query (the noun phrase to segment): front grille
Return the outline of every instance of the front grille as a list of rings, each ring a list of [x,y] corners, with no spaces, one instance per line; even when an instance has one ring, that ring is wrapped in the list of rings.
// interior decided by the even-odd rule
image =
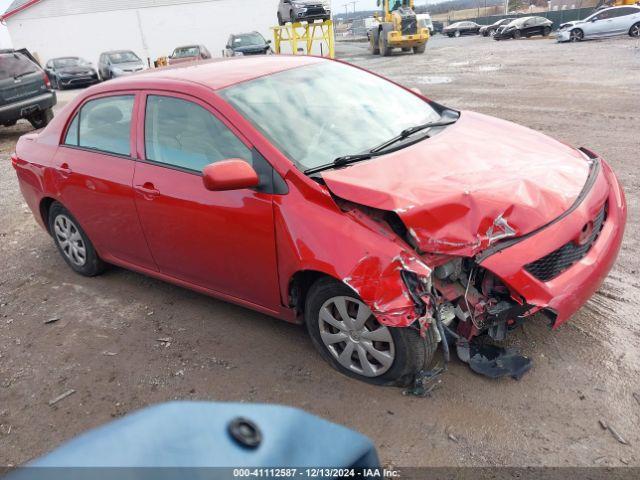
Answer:
[[[607,205],[606,202],[593,221],[593,228],[591,233],[582,246],[573,241],[566,244],[542,258],[525,266],[525,270],[540,280],[545,282],[554,279],[584,257],[588,253],[600,234],[604,225],[607,214]]]
[[[324,7],[320,6],[311,6],[307,8],[306,14],[309,15],[321,15],[325,14],[325,10]]]

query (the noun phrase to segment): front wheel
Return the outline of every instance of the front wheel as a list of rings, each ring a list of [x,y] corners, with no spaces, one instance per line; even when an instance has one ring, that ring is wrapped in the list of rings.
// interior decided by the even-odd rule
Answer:
[[[413,47],[413,50],[414,54],[422,54],[425,52],[426,48],[426,43],[424,44]]]
[[[629,31],[629,35],[634,38],[640,38],[640,22],[638,22],[631,27]]]
[[[574,29],[572,30],[571,30],[569,38],[570,42],[575,42],[582,41],[584,37],[584,32],[580,29]]]
[[[388,45],[386,34],[383,30],[379,35],[379,47],[380,55],[385,57],[390,55],[392,50]]]
[[[512,35],[513,38],[516,39],[520,39],[522,36],[522,34],[520,30],[515,30]]]
[[[104,262],[100,259],[91,242],[77,221],[66,208],[61,203],[56,202],[51,205],[49,212],[49,230],[60,253],[67,264],[77,273],[90,277],[98,275],[104,271],[105,267]]]
[[[35,129],[40,129],[46,127],[54,117],[53,111],[52,107],[47,109],[43,110],[33,113],[28,119],[28,120],[32,125]]]
[[[326,361],[341,373],[365,382],[380,385],[408,386],[416,373],[431,364],[437,348],[434,328],[427,329],[427,338],[423,339],[417,331],[411,328],[392,328],[379,323],[367,305],[363,303],[351,289],[342,283],[331,279],[321,279],[313,285],[306,300],[305,315],[305,322],[314,346]]]

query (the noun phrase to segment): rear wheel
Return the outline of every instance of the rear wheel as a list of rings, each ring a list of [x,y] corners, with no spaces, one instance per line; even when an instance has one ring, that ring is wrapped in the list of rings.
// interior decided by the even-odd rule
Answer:
[[[379,47],[380,55],[383,56],[388,56],[390,55],[392,50],[388,45],[388,44],[385,31],[381,31],[379,35]]]
[[[575,42],[582,41],[584,37],[584,32],[580,29],[572,29],[569,35],[569,39],[571,42]]]
[[[551,32],[551,28],[547,26],[548,27],[544,27],[542,33],[543,36],[548,36]]]
[[[427,331],[427,338],[423,339],[416,330],[409,328],[394,328],[381,325],[368,308],[349,287],[342,283],[331,279],[321,279],[313,285],[307,298],[305,310],[305,322],[313,343],[324,359],[337,370],[346,375],[372,384],[405,386],[410,384],[417,372],[431,364],[437,347],[435,332],[431,327]]]
[[[29,116],[28,120],[32,125],[36,129],[40,129],[46,127],[50,122],[54,116],[52,107],[47,109],[36,112]]]
[[[426,43],[424,44],[413,47],[413,50],[414,54],[422,54],[425,52],[426,48]]]
[[[639,22],[635,24],[630,28],[629,33],[630,36],[636,38],[640,38],[640,22]]]
[[[49,212],[49,229],[54,239],[54,241],[65,262],[77,273],[89,277],[98,275],[104,271],[105,265],[103,261],[99,258],[91,242],[77,221],[66,208],[56,201],[51,206]]]

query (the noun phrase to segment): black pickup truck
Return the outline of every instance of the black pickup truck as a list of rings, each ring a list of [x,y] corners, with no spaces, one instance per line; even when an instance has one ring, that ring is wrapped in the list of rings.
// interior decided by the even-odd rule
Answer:
[[[56,95],[45,72],[33,61],[21,52],[2,50],[0,54],[0,125],[12,126],[20,119],[26,119],[37,129],[42,128],[48,124],[53,117],[53,106],[57,103]]]

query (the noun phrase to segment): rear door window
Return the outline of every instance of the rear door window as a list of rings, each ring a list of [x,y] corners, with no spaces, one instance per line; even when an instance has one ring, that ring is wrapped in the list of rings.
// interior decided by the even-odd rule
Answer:
[[[134,103],[134,95],[122,95],[101,98],[87,102],[77,114],[70,126],[65,139],[65,144],[120,155],[130,156],[131,121]]]

